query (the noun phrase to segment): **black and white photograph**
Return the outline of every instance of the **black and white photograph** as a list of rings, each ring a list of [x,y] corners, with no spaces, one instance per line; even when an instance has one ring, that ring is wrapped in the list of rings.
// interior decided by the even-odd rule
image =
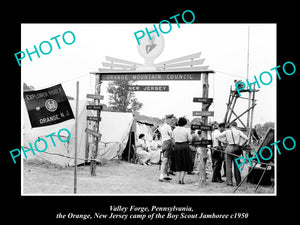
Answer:
[[[273,145],[276,125],[276,72],[273,68],[276,67],[276,24],[180,24],[164,22],[159,27],[152,24],[22,24],[21,29],[22,36],[21,43],[22,49],[26,49],[24,59],[20,60],[22,65],[22,77],[24,100],[33,99],[37,105],[30,108],[22,102],[23,129],[22,190],[23,195],[112,195],[116,194],[145,195],[276,195],[276,150]],[[37,91],[59,84],[63,87],[75,118],[58,123],[58,118],[65,118],[68,112],[61,112],[58,107],[52,110],[47,108],[47,100],[54,99],[48,90],[41,94]],[[34,127],[30,119],[32,108],[35,113],[52,111],[51,116],[45,113],[37,118],[38,128]],[[60,142],[58,132],[63,127],[71,133],[61,132],[68,142]],[[38,51],[34,52],[32,37],[42,42],[35,45]],[[293,64],[286,65],[287,73],[293,71]],[[233,134],[219,136],[229,131]],[[189,11],[183,15],[195,15]],[[42,69],[44,79],[40,79]],[[73,175],[74,166],[77,173]],[[270,146],[261,150],[262,146]]]
[[[57,8],[49,14],[40,7],[38,12],[19,13],[19,6],[11,20],[11,30],[6,35],[5,51],[6,87],[3,102],[5,137],[5,189],[10,202],[4,213],[14,224],[22,217],[23,223],[84,224],[264,224],[278,221],[296,219],[296,213],[290,202],[297,200],[297,176],[298,154],[296,149],[297,113],[296,49],[295,16],[289,4],[289,13],[285,15],[261,5],[227,8],[217,4],[212,8],[199,4],[198,8],[175,4],[164,7],[149,2],[135,6],[129,2],[125,8],[115,2],[113,7],[100,2],[93,6],[82,3],[81,10]]]

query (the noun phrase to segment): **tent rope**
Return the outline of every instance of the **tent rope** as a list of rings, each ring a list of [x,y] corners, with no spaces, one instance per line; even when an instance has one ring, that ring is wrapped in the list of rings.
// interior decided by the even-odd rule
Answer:
[[[51,155],[55,155],[67,158],[74,159],[75,159],[74,157],[65,155],[58,153],[42,152],[43,153]],[[86,161],[91,161],[91,160],[95,161],[99,163],[101,163],[101,161],[94,159],[88,158],[84,158],[77,156],[77,160],[78,159]],[[100,142],[105,144],[105,148],[107,144],[113,143],[122,144],[118,142],[104,142],[100,141]],[[104,156],[106,152],[100,155],[98,156],[100,157]],[[111,159],[114,159],[119,155],[115,156]],[[28,147],[24,147],[24,149],[29,149]]]
[[[55,155],[67,158],[74,159],[75,159],[75,158],[71,156],[67,156],[59,153],[55,153],[43,152],[46,154]],[[95,161],[99,163],[100,163],[102,162],[96,159],[86,158],[78,157],[77,155],[77,159],[83,160],[86,161]],[[99,157],[103,156],[105,153],[99,156]],[[115,155],[115,157],[113,159],[117,157]]]

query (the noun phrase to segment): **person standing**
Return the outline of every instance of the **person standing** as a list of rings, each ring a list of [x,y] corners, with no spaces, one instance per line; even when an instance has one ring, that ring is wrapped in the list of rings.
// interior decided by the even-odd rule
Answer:
[[[191,130],[191,134],[192,140],[190,146],[191,157],[192,161],[191,159],[192,167],[192,171],[190,171],[186,174],[190,174],[192,175],[194,174],[193,170],[195,165],[195,161],[197,150],[197,146],[194,145],[194,141],[199,141],[200,139],[198,135],[195,131],[196,130]]]
[[[206,184],[207,175],[206,173],[208,157],[208,150],[207,146],[200,146],[199,148],[198,146],[199,161],[198,165],[199,175],[199,186],[200,188],[205,186]],[[207,140],[203,135],[201,130],[198,131],[198,135],[200,139],[201,140]]]
[[[179,184],[185,184],[184,179],[186,172],[188,172],[192,170],[192,161],[189,147],[189,143],[192,139],[190,132],[187,128],[183,127],[187,124],[187,122],[186,118],[182,117],[178,119],[178,125],[173,131],[172,136],[175,142],[174,158],[175,162],[175,172],[177,172],[178,176],[178,180]]]
[[[220,135],[225,129],[225,123],[220,123],[219,125],[217,124],[214,125],[214,130],[212,133],[212,140],[213,144],[212,151],[212,165],[213,169],[212,182],[217,182],[222,183],[223,181],[221,178],[221,169],[224,156],[223,151],[222,145],[221,143],[216,137]]]
[[[164,124],[161,126],[160,131],[162,143],[162,151],[163,155],[162,158],[160,174],[159,181],[162,182],[171,180],[173,178],[171,178],[167,175],[168,171],[169,159],[171,155],[171,151],[173,150],[173,142],[171,137],[172,135],[172,130],[170,124],[173,117],[173,115],[166,115],[164,120]]]
[[[234,160],[240,156],[234,156],[238,154],[240,147],[241,146],[245,144],[247,142],[248,138],[242,131],[238,130],[237,129],[237,123],[233,121],[230,125],[230,128],[225,131],[215,138],[222,142],[227,142],[228,144],[225,150],[226,173],[226,181],[227,185],[233,186],[232,175],[232,163],[234,166],[234,173],[235,179],[237,186],[241,181],[241,177],[240,172]],[[244,141],[240,140],[244,138]],[[223,140],[226,139],[226,141]],[[236,154],[234,155],[231,154]]]

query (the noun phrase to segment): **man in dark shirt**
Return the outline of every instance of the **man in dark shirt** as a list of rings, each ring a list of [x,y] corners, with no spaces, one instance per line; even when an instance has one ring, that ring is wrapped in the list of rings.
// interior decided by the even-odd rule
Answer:
[[[214,127],[215,129],[212,134],[213,143],[212,154],[213,173],[212,178],[212,182],[220,182],[218,183],[224,182],[221,178],[221,170],[222,164],[224,157],[222,145],[221,143],[216,137],[222,133],[225,129],[225,124],[223,123],[213,125],[216,127]]]

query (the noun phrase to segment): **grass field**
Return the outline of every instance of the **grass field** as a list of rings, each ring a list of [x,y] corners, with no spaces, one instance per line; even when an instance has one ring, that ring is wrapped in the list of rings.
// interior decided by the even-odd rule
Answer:
[[[122,161],[115,161],[113,162],[107,162],[97,166],[97,176],[90,176],[89,166],[82,166],[78,167],[77,172],[78,176],[77,181],[77,194],[108,195],[114,194],[119,195],[137,194],[138,195],[156,194],[169,195],[182,195],[227,194],[231,195],[248,194],[255,194],[254,192],[256,185],[245,182],[238,190],[235,194],[232,193],[234,188],[223,183],[211,183],[211,174],[208,174],[207,185],[203,188],[198,187],[198,175],[186,175],[185,181],[185,185],[178,184],[176,176],[172,176],[173,179],[169,182],[159,182],[159,165],[146,166],[129,163]],[[39,194],[43,195],[52,194],[73,194],[74,174],[74,167],[62,167],[45,162],[27,161],[23,162],[23,194]],[[270,186],[260,186],[256,194],[273,194],[275,189]],[[242,174],[242,178],[246,175],[245,168]]]

